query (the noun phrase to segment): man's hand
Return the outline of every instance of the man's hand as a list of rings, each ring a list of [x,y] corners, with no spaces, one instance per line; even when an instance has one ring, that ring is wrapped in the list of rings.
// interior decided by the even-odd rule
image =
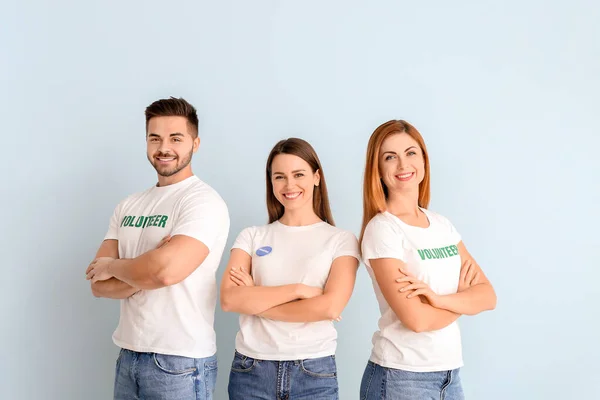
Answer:
[[[109,272],[109,266],[115,259],[111,257],[99,257],[92,262],[88,267],[86,271],[86,279],[90,280],[94,283],[100,281],[104,281],[109,279],[114,276]]]

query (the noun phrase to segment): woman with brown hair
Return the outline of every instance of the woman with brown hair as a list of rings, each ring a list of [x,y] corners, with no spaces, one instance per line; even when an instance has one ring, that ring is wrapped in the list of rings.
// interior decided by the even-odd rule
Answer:
[[[339,318],[352,293],[359,261],[358,241],[352,233],[335,227],[331,213],[325,180],[321,164],[312,146],[304,140],[292,138],[278,142],[269,155],[266,166],[267,208],[270,220],[267,225],[250,227],[243,230],[235,241],[221,285],[221,305],[223,310],[240,313],[240,329],[236,338],[236,349],[231,369],[228,389],[230,399],[339,399],[335,355],[337,333],[332,321]]]
[[[419,132],[406,121],[392,120],[381,125],[372,134],[368,144],[363,193],[363,221],[360,240],[363,260],[371,277],[381,313],[378,331],[374,333],[372,353],[363,376],[360,392],[360,399],[386,399],[413,400],[436,399],[459,400],[464,398],[458,370],[463,366],[460,332],[456,319],[463,314],[472,315],[495,308],[496,296],[491,284],[464,245],[460,235],[450,221],[441,215],[427,209],[430,197],[430,170],[427,149]]]

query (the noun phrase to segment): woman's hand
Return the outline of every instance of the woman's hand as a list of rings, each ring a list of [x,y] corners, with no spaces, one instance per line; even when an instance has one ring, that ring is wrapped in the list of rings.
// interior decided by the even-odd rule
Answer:
[[[442,296],[437,294],[424,282],[410,275],[401,268],[400,272],[407,276],[396,279],[396,283],[409,283],[398,290],[399,292],[407,294],[406,298],[412,298],[416,296],[419,296],[432,306],[437,308],[441,308]]]
[[[458,292],[461,292],[478,283],[479,273],[479,267],[475,260],[471,259],[466,259],[461,268],[460,275],[459,279]]]
[[[253,278],[243,267],[237,268],[239,267],[233,267],[230,272],[230,279],[239,286],[255,286]]]

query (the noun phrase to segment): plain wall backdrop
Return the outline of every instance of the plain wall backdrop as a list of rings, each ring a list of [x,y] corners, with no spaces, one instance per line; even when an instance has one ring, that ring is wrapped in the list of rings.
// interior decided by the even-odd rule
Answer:
[[[463,384],[468,399],[574,399],[595,397],[599,368],[598,245],[600,86],[600,3],[593,1],[383,1],[222,1],[56,2],[3,0],[0,4],[0,112],[2,179],[0,310],[0,399],[110,399],[117,350],[110,338],[118,320],[118,301],[94,298],[83,275],[106,231],[113,208],[126,195],[153,186],[157,176],[145,157],[144,108],[158,98],[183,96],[199,109],[201,148],[193,160],[194,172],[218,191],[228,204],[232,221],[228,247],[245,226],[266,223],[264,164],[268,153],[277,140],[295,135],[311,142],[322,160],[337,226],[359,233],[362,210],[362,178],[368,137],[378,125],[390,119],[407,119],[421,131],[429,148],[432,165],[432,209],[451,219],[496,288],[499,300],[496,311],[460,319],[464,350]],[[341,400],[356,399],[379,313],[368,274],[361,264],[354,294],[337,326],[339,338],[337,354]],[[219,373],[216,399],[224,399],[238,323],[236,314],[225,314],[217,307]],[[227,249],[218,274],[219,281],[228,256]]]

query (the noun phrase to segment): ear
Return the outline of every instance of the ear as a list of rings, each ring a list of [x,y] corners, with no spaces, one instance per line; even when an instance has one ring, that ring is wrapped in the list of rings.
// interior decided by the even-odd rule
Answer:
[[[193,142],[193,152],[195,153],[198,149],[200,145],[200,138],[198,137],[196,137]]]
[[[320,183],[320,174],[319,170],[317,170],[314,175],[315,181],[314,185],[318,187]]]

